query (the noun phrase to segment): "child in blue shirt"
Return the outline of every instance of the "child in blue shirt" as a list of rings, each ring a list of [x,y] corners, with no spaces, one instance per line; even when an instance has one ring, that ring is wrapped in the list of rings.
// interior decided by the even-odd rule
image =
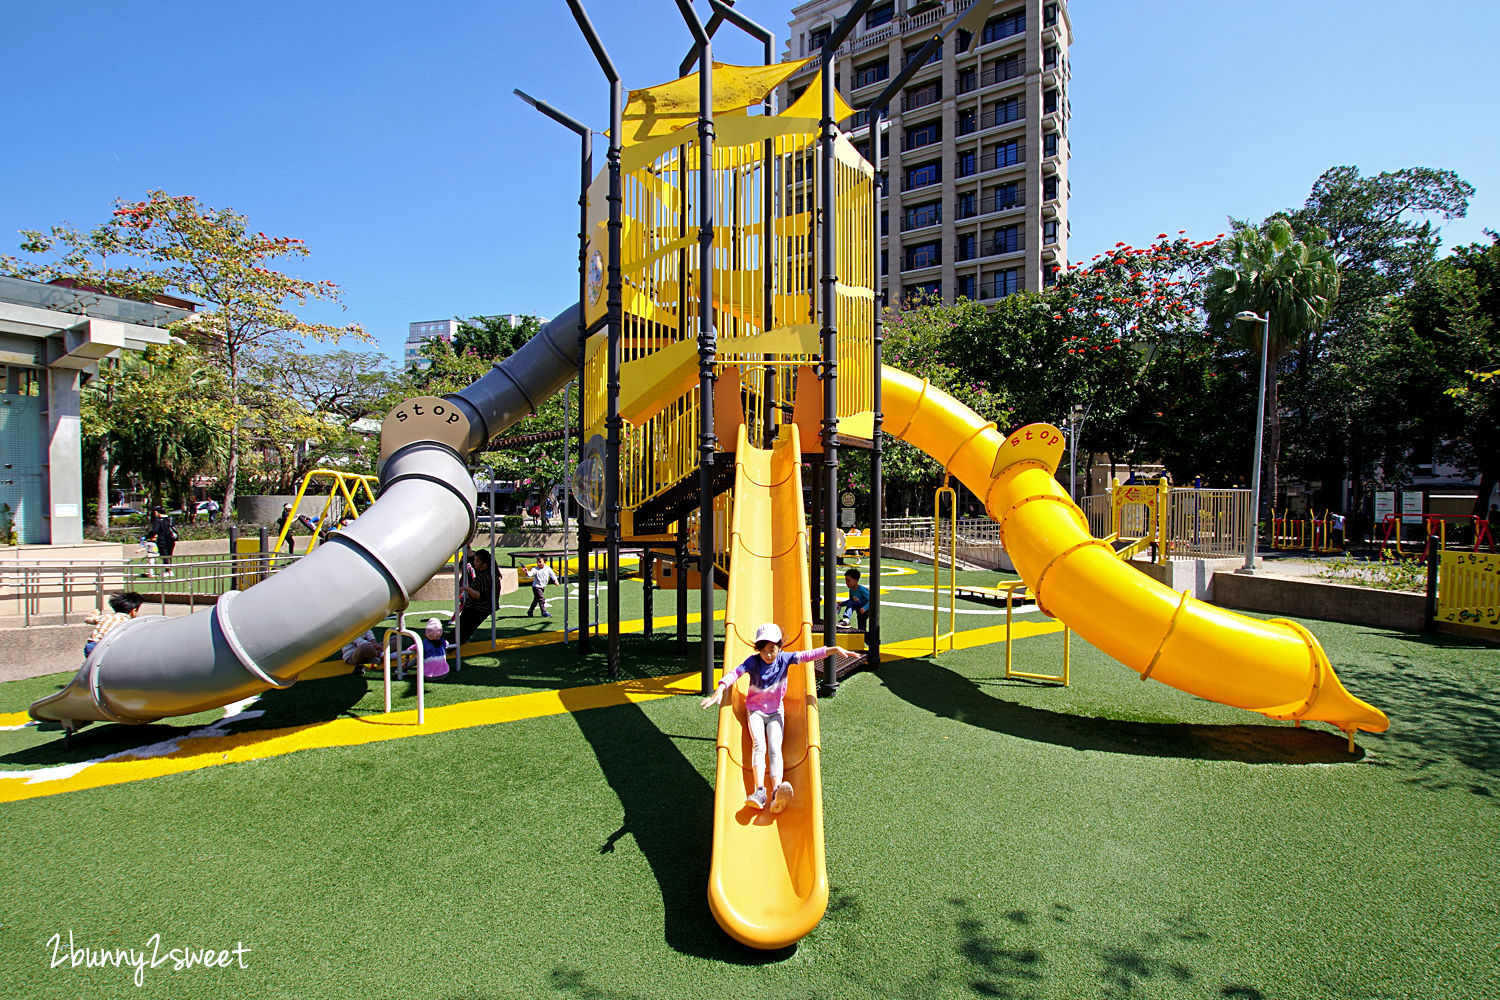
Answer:
[[[870,600],[870,590],[859,583],[860,571],[855,568],[850,568],[844,573],[849,595],[847,599],[839,602],[839,608],[843,611],[842,624],[848,625],[851,614],[857,615],[859,632],[867,631],[868,615]]]

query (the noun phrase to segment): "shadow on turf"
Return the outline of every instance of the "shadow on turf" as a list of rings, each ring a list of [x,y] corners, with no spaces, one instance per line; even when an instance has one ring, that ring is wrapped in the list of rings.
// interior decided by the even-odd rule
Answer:
[[[795,953],[795,946],[765,953],[737,944],[720,929],[709,909],[706,889],[709,877],[714,795],[712,786],[678,748],[673,739],[658,728],[637,704],[573,711],[572,716],[593,751],[606,780],[619,798],[624,813],[621,827],[594,850],[609,855],[626,835],[633,839],[650,866],[662,892],[665,943],[680,953],[743,965],[761,965],[779,962]],[[551,983],[559,993],[586,998],[615,996],[586,981],[578,970],[559,967],[551,973]],[[560,692],[565,705],[569,699],[569,690]]]
[[[1392,652],[1381,670],[1338,664],[1337,670],[1356,676],[1361,696],[1388,709],[1393,724],[1370,761],[1377,766],[1395,768],[1408,773],[1400,780],[1432,791],[1457,790],[1478,796],[1500,806],[1500,713],[1490,696],[1495,687],[1492,674],[1465,676],[1465,671],[1443,653],[1494,649],[1490,644],[1443,634],[1417,634],[1367,630],[1366,635],[1391,638],[1423,648],[1423,659]]]
[[[1343,735],[1305,728],[1273,725],[1208,725],[1140,722],[1076,716],[1000,700],[968,678],[926,660],[914,659],[883,665],[877,673],[882,683],[900,698],[935,715],[1028,740],[1072,748],[1143,756],[1232,761],[1253,764],[1347,763],[1363,759],[1362,749],[1349,754]]]

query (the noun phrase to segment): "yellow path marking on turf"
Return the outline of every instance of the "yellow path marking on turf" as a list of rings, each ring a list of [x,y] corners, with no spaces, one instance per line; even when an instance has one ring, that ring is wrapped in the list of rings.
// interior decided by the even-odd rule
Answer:
[[[15,712],[13,713],[0,713],[0,727],[12,727],[24,725],[31,720],[28,712]]]
[[[228,764],[266,759],[306,750],[382,742],[657,699],[699,692],[700,676],[697,671],[664,677],[641,679],[492,698],[427,709],[425,724],[417,725],[415,710],[381,713],[279,729],[253,730],[221,736],[193,736],[189,733],[177,738],[176,749],[158,756],[138,757],[128,752],[84,764],[80,770],[64,778],[32,780],[33,771],[0,771],[0,804],[132,782]],[[931,637],[886,644],[881,659],[889,662],[931,654]],[[1004,640],[1003,625],[959,632],[954,638],[955,648],[969,648]],[[504,649],[561,642],[560,631],[506,639]],[[1061,631],[1062,625],[1021,621],[1014,626],[1013,636],[1019,638]],[[470,643],[476,653],[489,651],[489,643]],[[322,665],[341,673],[342,663]],[[642,621],[627,623],[638,630]]]

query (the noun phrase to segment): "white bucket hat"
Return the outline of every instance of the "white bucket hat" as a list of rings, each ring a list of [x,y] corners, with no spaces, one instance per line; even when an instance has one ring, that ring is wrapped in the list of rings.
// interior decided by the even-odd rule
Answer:
[[[761,642],[768,641],[780,645],[783,637],[779,626],[771,621],[760,625],[756,630],[753,645],[758,647]]]

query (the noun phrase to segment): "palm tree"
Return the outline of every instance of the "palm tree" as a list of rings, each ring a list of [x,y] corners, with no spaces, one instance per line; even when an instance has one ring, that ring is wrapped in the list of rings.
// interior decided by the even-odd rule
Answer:
[[[1280,424],[1277,400],[1278,361],[1319,328],[1331,312],[1339,290],[1339,270],[1331,252],[1314,238],[1306,242],[1296,239],[1288,219],[1276,215],[1260,227],[1244,226],[1221,244],[1221,264],[1210,274],[1207,301],[1210,329],[1230,329],[1247,337],[1254,354],[1260,354],[1262,331],[1269,333],[1266,378],[1268,445],[1265,451],[1267,493],[1274,511],[1280,443]],[[1234,322],[1236,314],[1247,309],[1270,319],[1269,324]]]

